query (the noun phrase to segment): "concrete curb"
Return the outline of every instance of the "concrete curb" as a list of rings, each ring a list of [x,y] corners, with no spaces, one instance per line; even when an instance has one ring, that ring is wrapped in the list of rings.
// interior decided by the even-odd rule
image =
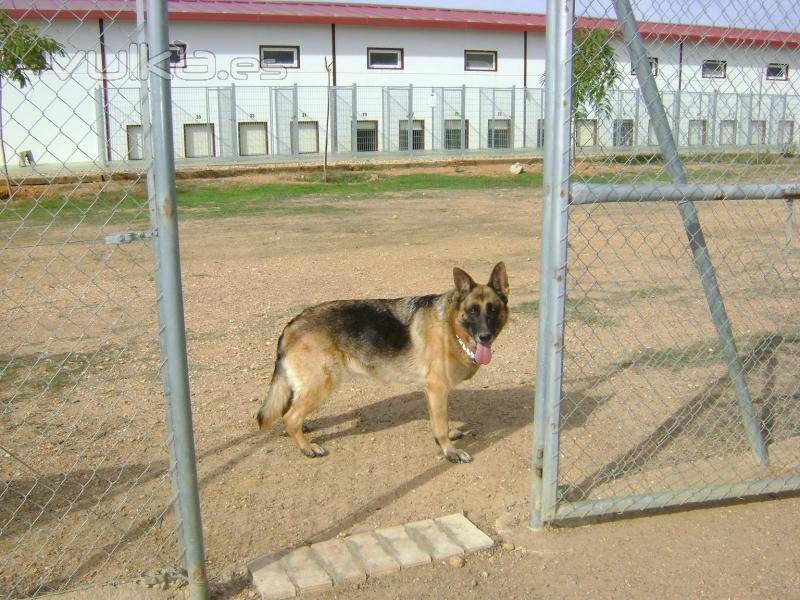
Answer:
[[[334,539],[290,550],[285,550],[253,560],[247,566],[251,581],[262,598],[266,600],[280,600],[331,588],[333,586],[363,581],[370,577],[427,564],[434,560],[442,560],[491,548],[495,542],[461,514],[452,514],[446,516],[354,535],[341,539]]]

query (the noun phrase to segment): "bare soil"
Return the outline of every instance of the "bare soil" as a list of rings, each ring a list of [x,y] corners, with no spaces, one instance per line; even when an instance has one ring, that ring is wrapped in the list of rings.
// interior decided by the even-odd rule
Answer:
[[[181,225],[181,257],[195,437],[208,566],[216,598],[254,598],[243,569],[246,561],[284,548],[461,511],[499,542],[494,550],[469,557],[463,567],[437,564],[320,594],[318,598],[725,598],[789,598],[800,590],[800,497],[794,495],[530,532],[528,528],[537,325],[535,303],[539,274],[540,191],[390,193],[375,199],[341,198],[334,213],[183,221]],[[171,513],[164,510],[170,497],[149,252],[146,244],[110,248],[74,244],[20,249],[6,263],[13,276],[0,305],[15,321],[6,323],[3,352],[32,357],[1,390],[13,396],[0,422],[3,447],[11,451],[0,462],[0,481],[7,482],[0,553],[0,583],[8,596],[130,576],[176,563],[177,550]],[[277,337],[290,318],[307,305],[335,298],[397,297],[446,291],[455,265],[484,280],[498,260],[506,261],[511,285],[512,319],[495,345],[493,361],[451,395],[450,417],[466,434],[460,445],[475,458],[471,465],[446,462],[433,441],[421,391],[349,380],[312,415],[310,439],[329,450],[328,457],[307,460],[276,425],[268,434],[258,433],[254,418],[272,372]],[[705,324],[682,344],[714,338],[695,288],[673,279],[692,270],[659,271],[652,266],[673,264],[686,258],[675,240],[684,234],[668,208],[643,211],[643,234],[637,239],[628,209],[613,207],[578,216],[570,245],[581,249],[569,277],[591,310],[579,310],[567,341],[581,358],[564,366],[574,391],[587,384],[604,402],[571,405],[568,439],[591,452],[581,466],[590,472],[623,452],[663,418],[656,414],[650,424],[632,416],[630,430],[617,417],[653,391],[653,381],[679,381],[688,391],[717,380],[721,366],[715,362],[676,372],[660,365],[624,380],[623,406],[612,401],[614,382],[590,379],[643,349],[664,347],[660,333],[674,333],[676,323],[658,318],[678,305],[688,308],[676,322]],[[736,288],[730,311],[741,332],[782,331],[800,321],[795,302],[781,284],[797,280],[798,264],[790,263],[756,305],[768,316],[758,320],[748,299],[759,282]],[[754,222],[745,208],[739,217],[715,221],[711,241],[728,250]],[[779,241],[783,235],[780,204],[759,215],[758,226]],[[791,428],[780,441],[791,446],[782,456],[795,457],[797,430]],[[797,369],[771,384],[797,391]],[[670,393],[665,415],[690,398]],[[595,285],[575,283],[579,273],[606,287],[602,300]],[[743,264],[775,264],[753,250]],[[614,251],[603,264],[591,261],[608,246]],[[798,472],[796,463],[777,467],[779,476]],[[507,172],[507,166],[491,165],[474,172]],[[606,422],[603,411],[614,411],[618,420]],[[298,200],[312,208],[319,199]]]

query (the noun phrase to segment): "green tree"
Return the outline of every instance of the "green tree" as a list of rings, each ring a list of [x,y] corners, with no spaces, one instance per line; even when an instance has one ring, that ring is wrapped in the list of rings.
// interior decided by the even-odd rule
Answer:
[[[600,116],[608,116],[612,110],[611,91],[615,86],[619,77],[619,73],[615,57],[614,49],[610,42],[611,34],[607,29],[580,29],[575,31],[574,40],[573,69],[574,76],[572,101],[573,111],[578,118],[585,118],[592,110]]]
[[[63,55],[63,46],[52,38],[39,34],[37,30],[25,23],[15,21],[4,13],[0,12],[0,149],[5,173],[6,185],[9,197],[11,193],[10,179],[8,171],[3,134],[2,103],[2,86],[6,80],[10,80],[22,88],[29,84],[31,74],[38,75],[49,68],[49,60],[54,54]]]

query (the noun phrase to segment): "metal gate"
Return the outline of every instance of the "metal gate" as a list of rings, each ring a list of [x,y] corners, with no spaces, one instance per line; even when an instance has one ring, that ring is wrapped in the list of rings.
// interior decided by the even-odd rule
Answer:
[[[531,525],[536,528],[553,521],[800,489],[800,305],[800,253],[794,232],[794,200],[800,193],[800,165],[793,148],[766,156],[763,147],[773,133],[768,130],[778,106],[751,106],[740,112],[735,99],[719,100],[741,74],[731,71],[715,90],[674,93],[676,89],[715,85],[698,74],[663,70],[655,77],[652,56],[688,42],[651,32],[644,42],[628,0],[614,2],[623,37],[605,39],[620,56],[629,56],[646,112],[653,150],[617,158],[586,149],[572,132],[597,122],[598,114],[583,114],[577,123],[571,108],[573,85],[586,74],[571,71],[587,32],[575,32],[571,0],[548,2],[545,160]],[[781,63],[798,56],[798,45],[763,45],[764,61]],[[671,5],[652,5],[642,17],[649,22],[678,22],[683,15],[671,13]],[[708,147],[724,133],[727,142],[744,132],[752,142],[731,152]],[[640,124],[619,122],[612,143],[621,145]],[[618,97],[625,121],[640,119],[634,104]],[[678,154],[676,140],[686,148]]]

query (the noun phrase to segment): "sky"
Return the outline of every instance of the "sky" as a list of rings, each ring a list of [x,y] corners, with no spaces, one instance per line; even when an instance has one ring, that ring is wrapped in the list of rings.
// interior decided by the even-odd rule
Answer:
[[[800,1],[792,0],[632,0],[634,11],[641,20],[727,26],[753,29],[800,31]],[[546,12],[546,0],[504,0],[500,1],[478,0],[350,0],[375,4],[385,4],[440,7],[542,13]],[[576,14],[604,17],[615,17],[612,0],[576,0]]]

